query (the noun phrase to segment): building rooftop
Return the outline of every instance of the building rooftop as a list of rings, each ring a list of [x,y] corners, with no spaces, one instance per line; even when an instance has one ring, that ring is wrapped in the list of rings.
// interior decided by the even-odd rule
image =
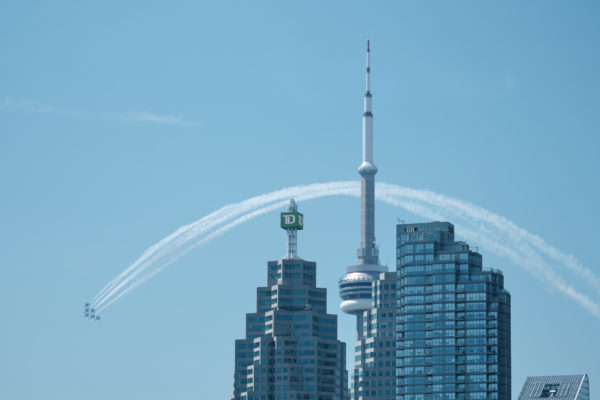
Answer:
[[[541,399],[548,398],[556,399],[589,400],[589,380],[585,373],[580,375],[548,376],[528,377],[525,382],[521,391],[518,400]]]

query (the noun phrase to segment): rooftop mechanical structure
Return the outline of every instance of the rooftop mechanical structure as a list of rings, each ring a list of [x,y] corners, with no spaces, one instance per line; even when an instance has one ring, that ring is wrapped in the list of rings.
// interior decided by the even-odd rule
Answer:
[[[379,265],[379,252],[375,242],[375,225],[374,221],[375,207],[375,176],[377,169],[373,162],[373,129],[372,96],[370,90],[370,44],[367,40],[366,63],[366,92],[364,96],[363,131],[363,156],[358,171],[361,176],[361,247],[357,250],[358,264],[347,267],[347,273],[338,283],[342,301],[340,308],[343,312],[357,316],[372,307],[372,282],[376,281],[382,272],[387,272],[387,267]]]

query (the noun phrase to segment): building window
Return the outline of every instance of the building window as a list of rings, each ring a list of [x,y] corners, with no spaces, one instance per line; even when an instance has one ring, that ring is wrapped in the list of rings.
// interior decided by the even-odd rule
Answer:
[[[544,398],[555,397],[558,390],[559,384],[546,384],[543,389],[541,394],[540,397]]]

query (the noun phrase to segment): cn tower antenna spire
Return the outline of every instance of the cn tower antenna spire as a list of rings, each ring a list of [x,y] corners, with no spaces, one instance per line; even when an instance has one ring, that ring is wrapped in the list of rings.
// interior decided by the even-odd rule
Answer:
[[[364,96],[363,131],[363,158],[358,170],[362,177],[361,182],[361,247],[358,251],[359,264],[379,264],[378,254],[378,250],[375,244],[374,214],[375,210],[374,202],[375,176],[377,169],[373,162],[373,128],[372,97],[370,89],[370,41],[367,39],[366,60],[366,92]]]
[[[367,40],[367,44],[366,63],[366,93],[370,95],[370,40]]]

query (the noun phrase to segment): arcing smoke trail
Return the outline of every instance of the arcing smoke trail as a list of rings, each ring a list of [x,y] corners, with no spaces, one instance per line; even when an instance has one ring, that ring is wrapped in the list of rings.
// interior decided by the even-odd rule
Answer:
[[[252,212],[248,213],[221,227],[204,237],[200,239],[184,250],[180,251],[171,258],[155,265],[153,269],[138,279],[97,310],[99,312],[106,308],[116,301],[136,288],[160,272],[174,262],[195,248],[200,246],[220,236],[229,230],[244,222],[274,210],[279,209],[286,205],[289,201],[285,200],[261,208]]]
[[[168,257],[173,251],[180,251],[189,246],[191,241],[220,225],[238,216],[270,203],[285,200],[292,197],[301,198],[313,198],[336,194],[349,194],[356,190],[357,182],[336,182],[325,184],[314,184],[287,188],[254,197],[241,202],[225,206],[193,223],[183,226],[145,251],[140,258],[105,286],[94,299],[91,303],[91,307],[96,308],[98,312],[102,305],[110,298],[121,290],[147,269],[157,264],[162,264],[160,260],[164,257]],[[307,193],[302,197],[302,193]]]
[[[378,191],[384,190],[383,195],[389,195],[392,197],[406,197],[419,200],[441,208],[455,215],[460,218],[466,218],[484,222],[492,226],[500,232],[510,236],[515,243],[526,242],[530,245],[574,272],[586,281],[600,293],[600,279],[590,270],[585,268],[573,257],[562,253],[552,246],[546,243],[542,238],[537,235],[533,234],[518,226],[513,222],[502,216],[495,214],[473,204],[425,190],[416,190],[382,183],[378,185]]]
[[[492,252],[515,263],[548,285],[569,297],[593,315],[600,319],[600,305],[571,286],[554,271],[547,259],[568,269],[587,280],[596,290],[600,290],[600,279],[591,271],[585,268],[571,256],[563,254],[539,237],[519,227],[511,221],[475,205],[428,191],[412,189],[390,184],[377,183],[377,199],[391,205],[403,208],[421,217],[429,219],[454,221],[458,232],[467,239],[475,242]],[[206,243],[238,225],[260,215],[281,207],[291,196],[300,201],[335,195],[360,196],[360,184],[356,182],[332,182],[328,183],[291,187],[258,196],[223,207],[193,223],[182,227],[145,251],[140,258],[106,285],[94,298],[92,305],[99,312],[105,309],[196,247]]]

